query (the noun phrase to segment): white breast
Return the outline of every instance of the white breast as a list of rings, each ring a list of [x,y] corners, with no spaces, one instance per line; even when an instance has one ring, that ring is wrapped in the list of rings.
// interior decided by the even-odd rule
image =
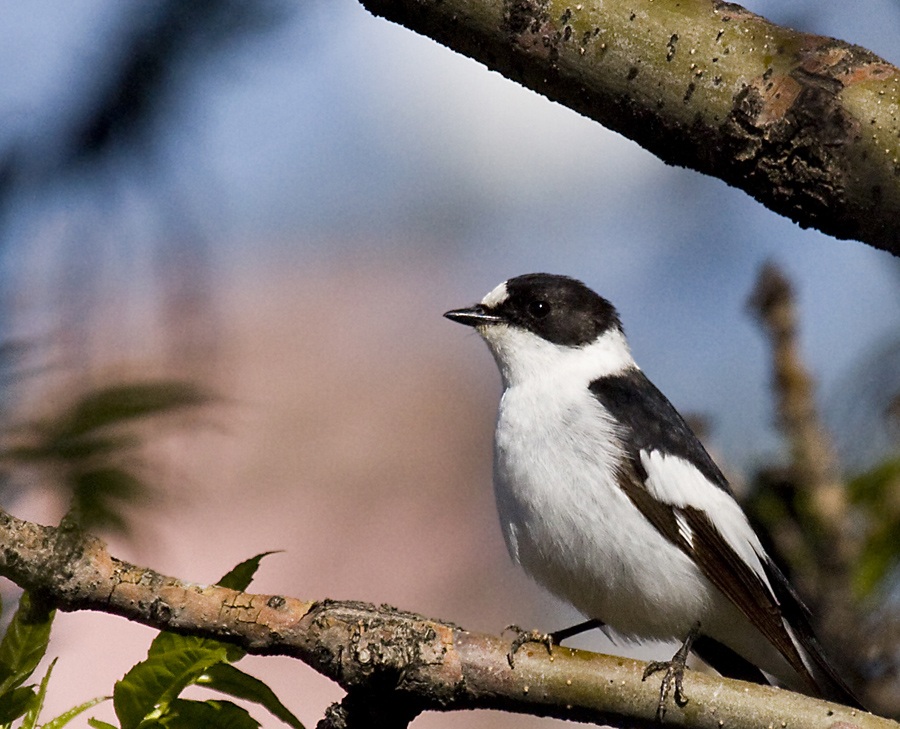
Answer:
[[[706,618],[714,589],[684,553],[668,541],[644,518],[616,483],[613,467],[621,455],[612,421],[583,384],[553,377],[509,387],[502,396],[495,439],[495,491],[501,523],[510,554],[537,581],[587,615],[598,618],[628,637],[682,639],[696,621]]]
[[[504,383],[495,438],[494,486],[501,523],[510,554],[534,579],[590,617],[600,619],[625,637],[683,640],[698,620],[706,634],[727,645],[762,668],[789,682],[791,671],[784,660],[723,593],[713,586],[686,554],[668,540],[640,513],[617,483],[615,469],[623,454],[613,419],[587,388],[598,377],[622,374],[635,365],[622,332],[614,327],[589,345],[575,348],[552,344],[521,328],[492,323],[479,329],[497,361]],[[762,549],[737,504],[687,463],[655,453],[641,453],[642,464],[648,475],[647,491],[669,504],[711,508],[724,539],[766,583],[761,563]],[[688,523],[678,524],[688,542],[692,537]],[[499,288],[487,298],[506,296],[505,288]]]

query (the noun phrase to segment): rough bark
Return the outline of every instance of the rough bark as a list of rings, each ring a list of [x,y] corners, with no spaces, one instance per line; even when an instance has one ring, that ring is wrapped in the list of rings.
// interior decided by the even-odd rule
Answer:
[[[900,256],[900,81],[897,68],[863,48],[834,39],[802,33],[773,24],[738,5],[711,0],[359,0],[370,11],[434,39],[632,139],[668,163],[688,167],[720,178],[804,227],[814,227],[837,238],[855,238]]]
[[[626,727],[654,727],[659,682],[641,680],[645,663],[558,647],[549,655],[543,645],[526,645],[517,655],[514,668],[507,662],[508,639],[468,632],[454,625],[384,606],[324,600],[306,601],[275,595],[254,595],[219,587],[186,582],[114,558],[101,541],[69,528],[52,528],[24,522],[0,510],[0,573],[61,610],[99,610],[157,628],[234,642],[252,653],[289,655],[298,658],[347,689],[347,699],[329,709],[321,727],[406,726],[419,712],[489,708]],[[685,681],[687,706],[670,705],[665,724],[674,727],[757,729],[761,727],[898,729],[898,723],[789,692],[690,672]]]

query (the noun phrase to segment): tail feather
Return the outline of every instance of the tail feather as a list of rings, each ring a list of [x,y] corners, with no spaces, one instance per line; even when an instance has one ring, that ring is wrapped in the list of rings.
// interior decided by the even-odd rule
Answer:
[[[724,644],[708,636],[700,634],[695,640],[692,646],[693,652],[697,655],[709,666],[723,676],[759,684],[766,685],[770,682],[766,676],[758,667]]]
[[[809,674],[808,678],[811,683],[825,699],[863,710],[863,705],[827,657],[811,626],[811,614],[787,579],[774,563],[768,560],[765,565],[766,572],[776,597],[780,604],[783,617],[790,634],[800,651]]]

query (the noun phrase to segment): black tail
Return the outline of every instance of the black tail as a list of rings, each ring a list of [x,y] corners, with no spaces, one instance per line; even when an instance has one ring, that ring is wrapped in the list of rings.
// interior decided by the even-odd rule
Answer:
[[[826,656],[812,629],[810,612],[781,571],[768,559],[764,566],[776,597],[779,601],[783,617],[789,627],[793,638],[798,644],[809,672],[808,678],[822,698],[851,707],[865,710],[862,704]]]
[[[767,685],[769,682],[764,673],[757,667],[724,644],[708,636],[700,634],[695,640],[692,646],[693,652],[697,655],[709,666],[723,676],[754,683]]]

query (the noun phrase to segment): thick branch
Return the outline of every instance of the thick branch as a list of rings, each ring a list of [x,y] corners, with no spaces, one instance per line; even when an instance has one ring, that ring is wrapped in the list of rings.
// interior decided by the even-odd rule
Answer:
[[[668,163],[687,167],[716,176],[742,189],[778,213],[839,238],[856,238],[900,256],[900,71],[859,46],[779,27],[735,4],[705,0],[360,0],[369,10],[438,41],[636,141]]]
[[[366,723],[358,713],[391,715],[390,725],[401,726],[421,711],[489,708],[637,728],[653,726],[659,684],[641,679],[645,663],[557,647],[550,658],[542,646],[527,646],[519,652],[514,669],[507,662],[508,642],[494,636],[470,633],[453,625],[387,607],[354,602],[304,601],[286,597],[242,593],[220,587],[187,583],[113,558],[101,541],[70,529],[45,527],[22,521],[0,511],[0,573],[63,610],[99,610],[157,628],[231,641],[256,654],[293,655],[343,686],[349,694],[342,706],[332,708],[322,726],[358,726]],[[684,687],[690,700],[686,707],[671,706],[665,720],[672,727],[756,729],[761,726],[790,726],[800,729],[835,726],[898,729],[897,723],[793,693],[690,672]]]

